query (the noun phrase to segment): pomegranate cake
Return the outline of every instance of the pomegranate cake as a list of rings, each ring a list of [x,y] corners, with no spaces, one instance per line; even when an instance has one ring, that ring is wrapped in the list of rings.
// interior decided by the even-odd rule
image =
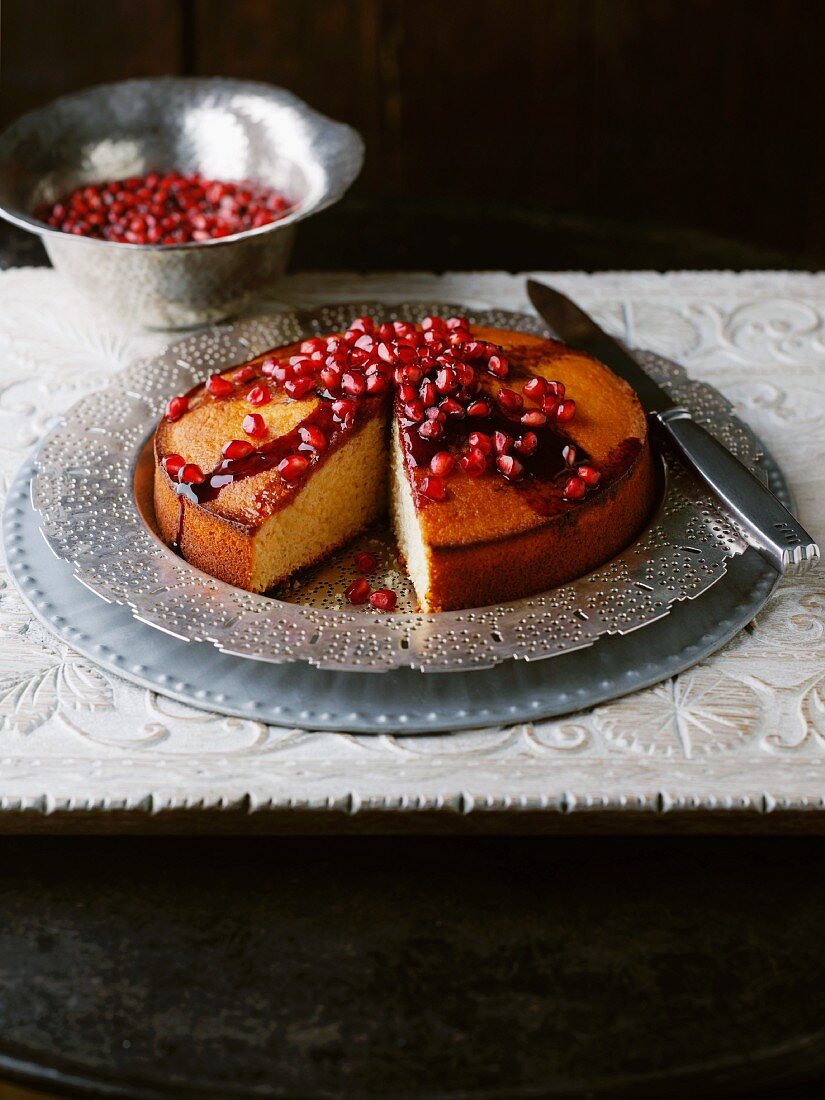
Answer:
[[[578,577],[613,557],[634,538],[651,511],[655,486],[645,415],[632,389],[601,363],[558,342],[514,331],[472,327],[462,318],[425,318],[420,326],[401,321],[379,325],[362,316],[344,333],[308,339],[215,375],[185,395],[173,397],[155,434],[155,510],[161,534],[187,561],[215,577],[260,593],[330,554],[390,510],[397,542],[422,609],[432,611],[477,607],[530,595]],[[345,591],[348,601],[392,611],[396,598],[390,590],[373,591],[362,576]]]

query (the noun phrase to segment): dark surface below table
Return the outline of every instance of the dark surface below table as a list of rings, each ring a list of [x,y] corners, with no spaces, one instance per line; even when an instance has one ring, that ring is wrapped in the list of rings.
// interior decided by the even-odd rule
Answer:
[[[373,1097],[712,1096],[743,1089],[747,1095],[813,1096],[809,1088],[789,1092],[790,1083],[816,1079],[825,1070],[825,885],[821,840],[457,838],[3,839],[0,918],[0,1074],[50,1087],[131,1096]]]

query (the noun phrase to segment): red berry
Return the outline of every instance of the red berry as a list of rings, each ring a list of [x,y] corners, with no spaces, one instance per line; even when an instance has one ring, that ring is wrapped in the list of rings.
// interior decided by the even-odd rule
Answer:
[[[529,398],[535,400],[540,400],[547,391],[548,387],[546,380],[540,377],[532,377],[523,387],[523,394]]]
[[[477,477],[482,475],[486,471],[487,463],[485,454],[481,450],[473,448],[467,455],[460,456],[459,465],[463,472],[471,477]]]
[[[271,394],[267,386],[258,385],[251,388],[247,394],[247,401],[254,406],[261,406],[267,404],[271,401]]]
[[[231,381],[217,374],[212,374],[206,382],[206,388],[213,397],[226,397],[234,392],[234,387]]]
[[[317,452],[323,451],[328,446],[328,440],[324,433],[317,425],[309,424],[304,424],[299,426],[298,433],[301,439],[301,449],[308,449]]]
[[[493,443],[490,437],[484,433],[478,432],[471,432],[468,438],[468,442],[471,448],[477,449],[485,455],[490,453],[493,447]]]
[[[422,481],[420,487],[422,494],[430,500],[441,502],[447,499],[447,488],[445,483],[441,477],[433,476],[427,476]]]
[[[378,589],[369,596],[369,603],[375,609],[387,612],[393,611],[397,605],[397,595],[393,590],[387,589]]]
[[[186,463],[179,472],[179,482],[187,484],[200,484],[205,480],[205,476],[201,468],[197,464],[191,463]]]
[[[185,461],[181,455],[174,453],[169,453],[161,461],[161,465],[171,478],[176,478],[184,465]]]
[[[497,400],[502,408],[509,411],[515,411],[520,410],[523,406],[523,399],[521,395],[510,389],[503,388],[498,391]]]
[[[527,431],[520,437],[516,441],[514,445],[515,450],[520,454],[524,456],[528,456],[532,454],[537,450],[538,444],[538,437],[532,431]]]
[[[283,459],[277,466],[278,471],[287,483],[292,484],[298,480],[305,473],[309,466],[309,460],[304,454],[292,454]]]
[[[251,443],[245,440],[230,440],[223,444],[222,449],[222,453],[225,458],[230,460],[241,459],[251,454],[254,449]]]
[[[356,568],[360,573],[369,574],[373,573],[377,570],[379,563],[377,557],[373,554],[369,552],[359,552],[354,557],[354,563]]]
[[[586,465],[578,466],[577,473],[578,477],[582,479],[588,487],[593,487],[600,481],[600,473],[595,468]]]
[[[290,379],[284,382],[284,389],[289,396],[295,400],[299,400],[303,398],[313,389],[315,384],[313,378],[304,378]]]
[[[523,476],[524,469],[521,463],[511,455],[503,454],[496,459],[496,464],[500,472],[509,480],[517,480]]]
[[[184,396],[173,396],[168,402],[166,410],[166,418],[170,421],[177,421],[188,409],[188,397]]]
[[[513,447],[513,437],[504,432],[496,431],[493,436],[493,444],[496,454],[500,455],[508,452]]]
[[[453,471],[455,464],[455,460],[451,454],[447,451],[438,451],[432,458],[430,462],[430,468],[433,473],[440,477],[447,477]]]
[[[267,434],[267,429],[266,424],[262,416],[256,413],[246,415],[242,422],[242,428],[245,433],[251,437],[256,438],[260,438]]]
[[[586,486],[584,481],[578,477],[571,477],[566,481],[563,491],[563,496],[569,500],[575,500],[583,498],[586,492]]]
[[[359,577],[350,584],[345,590],[344,594],[346,599],[350,604],[357,605],[366,603],[370,596],[370,585],[363,577]]]

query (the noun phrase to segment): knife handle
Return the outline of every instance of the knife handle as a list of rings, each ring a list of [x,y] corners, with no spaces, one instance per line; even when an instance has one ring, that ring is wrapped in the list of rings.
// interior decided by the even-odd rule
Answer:
[[[698,474],[732,514],[745,531],[749,541],[765,559],[781,573],[801,573],[814,566],[820,558],[820,551],[816,543],[783,505],[735,456],[699,424],[693,420],[685,409],[677,408],[653,414],[656,425],[690,467]]]

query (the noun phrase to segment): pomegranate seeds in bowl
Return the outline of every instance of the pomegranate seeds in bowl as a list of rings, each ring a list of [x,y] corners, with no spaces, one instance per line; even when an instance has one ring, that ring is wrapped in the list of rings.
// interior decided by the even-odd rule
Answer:
[[[63,232],[123,243],[146,245],[177,245],[220,238],[273,223],[291,211],[292,207],[285,197],[273,189],[257,183],[209,180],[196,173],[186,175],[173,171],[83,186],[38,212],[38,216],[50,226]]]

